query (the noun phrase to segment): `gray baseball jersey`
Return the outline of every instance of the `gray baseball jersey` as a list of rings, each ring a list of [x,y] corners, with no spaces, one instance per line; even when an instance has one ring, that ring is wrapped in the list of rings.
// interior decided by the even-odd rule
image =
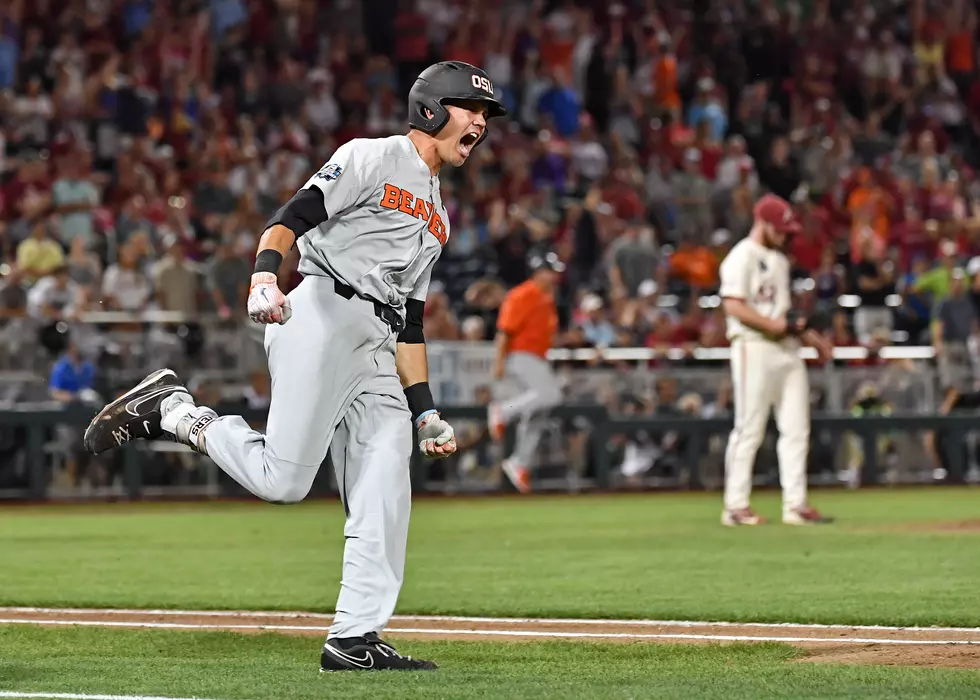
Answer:
[[[301,257],[299,271],[305,275],[333,276],[351,286],[357,293],[401,310],[408,298],[424,301],[433,266],[449,236],[448,215],[441,199],[439,178],[432,175],[410,139],[405,134],[385,138],[353,140],[338,148],[334,155],[303,187],[316,187],[323,194],[328,220],[299,238]]]

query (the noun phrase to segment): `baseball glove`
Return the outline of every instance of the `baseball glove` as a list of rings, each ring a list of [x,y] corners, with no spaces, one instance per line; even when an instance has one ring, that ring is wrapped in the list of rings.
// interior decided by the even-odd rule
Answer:
[[[808,317],[800,311],[794,309],[790,309],[786,315],[786,333],[789,335],[799,335],[806,331],[809,327]]]

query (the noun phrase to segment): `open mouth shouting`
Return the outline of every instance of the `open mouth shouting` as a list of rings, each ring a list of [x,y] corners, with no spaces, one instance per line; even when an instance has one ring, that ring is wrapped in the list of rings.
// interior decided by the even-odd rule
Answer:
[[[473,148],[479,140],[482,133],[482,129],[476,126],[472,126],[464,133],[460,140],[459,147],[459,151],[464,157],[464,158],[469,156]]]

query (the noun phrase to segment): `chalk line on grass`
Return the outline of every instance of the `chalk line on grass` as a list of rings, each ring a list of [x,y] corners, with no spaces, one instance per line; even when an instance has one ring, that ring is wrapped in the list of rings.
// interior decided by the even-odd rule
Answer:
[[[490,624],[538,624],[609,625],[699,627],[737,627],[767,629],[803,629],[826,630],[845,629],[874,631],[980,633],[980,627],[859,625],[780,622],[774,623],[754,622],[635,619],[545,618],[483,617],[475,616],[402,615],[394,615],[392,622],[444,622]],[[229,610],[203,610],[199,611],[166,609],[62,608],[32,607],[0,607],[0,614],[26,614],[117,615],[191,616],[198,617],[301,618],[333,620],[334,614],[323,613]]]
[[[120,695],[64,693],[25,692],[13,691],[0,691],[0,698],[37,699],[66,700],[207,700],[203,698],[176,698],[153,696],[142,696]]]
[[[940,640],[840,637],[831,638],[671,633],[624,633],[533,630],[464,629],[406,628],[390,627],[385,632],[400,634],[516,637],[537,638],[576,639],[672,640],[699,641],[758,642],[857,644],[921,645],[980,645],[980,640]],[[19,624],[41,626],[71,626],[121,628],[173,629],[211,631],[313,631],[326,633],[330,628],[326,626],[291,625],[204,624],[89,620],[44,620],[0,619],[0,624]]]

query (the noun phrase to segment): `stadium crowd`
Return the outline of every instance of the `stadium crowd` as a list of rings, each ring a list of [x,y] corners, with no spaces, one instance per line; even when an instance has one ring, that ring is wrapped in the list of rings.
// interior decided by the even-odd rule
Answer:
[[[965,362],[980,297],[980,90],[976,65],[976,7],[965,0],[878,2],[872,0],[593,2],[567,0],[487,3],[476,0],[189,0],[8,0],[0,5],[0,315],[58,322],[93,311],[158,309],[240,323],[257,239],[267,218],[347,139],[405,131],[404,96],[420,69],[438,59],[457,59],[484,66],[513,116],[495,128],[465,168],[441,176],[453,228],[426,309],[426,335],[432,339],[489,339],[504,291],[525,279],[525,256],[532,246],[551,245],[569,265],[562,286],[563,344],[570,346],[718,347],[726,344],[716,290],[719,259],[749,229],[754,198],[768,190],[793,201],[805,230],[788,244],[801,304],[834,315],[830,332],[838,345],[933,342],[939,354]]]

